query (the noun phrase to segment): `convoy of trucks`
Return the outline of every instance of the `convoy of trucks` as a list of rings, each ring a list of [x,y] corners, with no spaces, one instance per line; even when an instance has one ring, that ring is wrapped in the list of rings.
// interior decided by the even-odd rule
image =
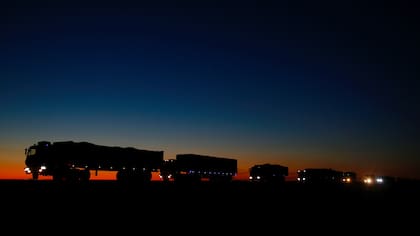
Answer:
[[[232,181],[238,172],[238,164],[237,159],[196,154],[177,154],[174,159],[164,159],[164,151],[156,151],[140,149],[129,147],[109,146],[99,145],[87,142],[61,141],[57,142],[41,141],[25,149],[25,172],[32,175],[32,180],[38,180],[39,176],[51,176],[54,181],[86,182],[90,180],[92,172],[98,175],[98,171],[115,171],[117,180],[123,182],[150,182],[152,178],[152,173],[156,172],[164,182],[174,181],[180,183],[194,183],[205,181],[224,183]],[[309,168],[297,170],[297,183],[352,183],[356,181],[356,173],[349,171],[345,172],[327,168]],[[284,183],[286,178],[289,174],[289,167],[278,164],[267,163],[263,164],[257,164],[249,168],[249,181],[255,183]],[[366,178],[364,182],[370,184],[374,180],[379,183],[384,182],[383,178]]]

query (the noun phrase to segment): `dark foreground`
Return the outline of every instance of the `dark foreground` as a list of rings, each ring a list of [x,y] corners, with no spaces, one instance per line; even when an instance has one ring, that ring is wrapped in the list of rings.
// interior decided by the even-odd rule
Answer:
[[[420,192],[419,183],[413,182],[389,186],[366,186],[362,184],[342,185],[302,185],[292,182],[279,186],[255,185],[242,180],[223,185],[212,185],[207,182],[193,186],[177,185],[173,183],[154,182],[145,186],[122,184],[112,181],[94,181],[84,184],[59,184],[49,181],[0,181],[0,186],[3,202],[3,215],[6,227],[9,219],[14,222],[24,223],[25,227],[36,227],[53,225],[61,230],[72,232],[79,231],[81,226],[90,232],[102,232],[106,233],[110,230],[130,231],[135,230],[161,233],[165,232],[186,233],[191,228],[199,231],[198,235],[214,233],[222,234],[232,232],[248,234],[250,229],[262,233],[287,228],[299,231],[313,230],[330,232],[332,226],[348,231],[364,229],[373,230],[377,233],[381,231],[396,230],[403,235],[418,227]]]

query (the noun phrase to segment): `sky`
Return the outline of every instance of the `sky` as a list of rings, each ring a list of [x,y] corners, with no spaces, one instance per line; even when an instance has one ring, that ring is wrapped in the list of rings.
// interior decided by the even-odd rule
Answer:
[[[25,148],[39,141],[88,141],[96,144],[164,151],[165,160],[181,153],[193,153],[234,158],[238,160],[238,179],[246,179],[251,165],[267,163],[289,166],[289,178],[295,178],[297,169],[312,168],[330,168],[346,171],[355,171],[358,175],[373,174],[420,179],[420,110],[419,51],[418,8],[403,1],[331,1],[139,1],[91,1],[11,1],[0,6],[0,179],[29,179],[24,173]]]

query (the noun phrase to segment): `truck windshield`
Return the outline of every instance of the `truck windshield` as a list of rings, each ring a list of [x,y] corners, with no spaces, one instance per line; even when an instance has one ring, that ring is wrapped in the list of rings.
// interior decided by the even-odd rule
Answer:
[[[28,150],[27,155],[28,156],[32,156],[36,154],[36,149],[32,148]]]

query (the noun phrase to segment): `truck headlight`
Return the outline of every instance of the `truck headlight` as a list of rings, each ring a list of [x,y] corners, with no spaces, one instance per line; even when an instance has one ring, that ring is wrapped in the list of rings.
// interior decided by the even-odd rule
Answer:
[[[29,167],[25,167],[27,168],[24,168],[24,172],[27,174],[30,174],[31,173],[31,169]]]

